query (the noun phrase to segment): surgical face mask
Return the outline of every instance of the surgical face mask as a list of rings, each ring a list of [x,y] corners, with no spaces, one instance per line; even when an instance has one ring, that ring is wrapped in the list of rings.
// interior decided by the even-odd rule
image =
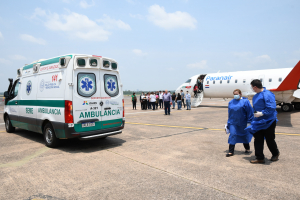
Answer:
[[[252,86],[250,86],[252,92],[255,92]]]
[[[240,96],[239,95],[234,95],[234,99],[238,99],[236,100],[240,99]]]

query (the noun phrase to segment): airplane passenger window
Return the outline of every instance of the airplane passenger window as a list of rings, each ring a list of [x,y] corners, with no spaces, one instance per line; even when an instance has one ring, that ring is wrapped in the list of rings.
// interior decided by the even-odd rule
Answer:
[[[227,83],[230,83],[230,80],[227,80]]]
[[[277,81],[282,82],[282,78],[278,78],[280,79]]]
[[[209,84],[209,81],[207,81],[207,84]]]
[[[191,81],[191,79],[189,79],[184,83],[190,83]]]
[[[215,84],[215,81],[213,81],[213,84]]]
[[[271,79],[270,77],[269,82],[272,82],[272,78]]]
[[[239,81],[236,79],[235,82],[236,83]]]
[[[222,84],[222,80],[220,80],[220,84]]]
[[[243,83],[246,83],[246,79],[243,79]]]
[[[261,77],[260,81],[263,82],[263,79]]]

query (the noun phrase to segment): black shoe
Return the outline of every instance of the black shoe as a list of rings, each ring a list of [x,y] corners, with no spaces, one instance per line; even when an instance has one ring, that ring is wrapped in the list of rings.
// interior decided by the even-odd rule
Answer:
[[[250,150],[245,150],[245,154],[249,154],[250,152]]]
[[[170,113],[167,114],[170,115]]]
[[[273,161],[278,161],[278,158],[280,154],[279,152],[277,156],[271,156],[273,157],[269,160],[272,161],[275,162]]]
[[[166,115],[168,114],[163,114]]]
[[[231,153],[227,153],[226,156],[227,157],[233,156],[235,154]]]

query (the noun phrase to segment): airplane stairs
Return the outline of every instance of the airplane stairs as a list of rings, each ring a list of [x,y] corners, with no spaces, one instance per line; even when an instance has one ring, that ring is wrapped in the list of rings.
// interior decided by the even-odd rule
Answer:
[[[197,97],[191,98],[192,99],[191,102],[191,107],[195,107],[194,108],[199,106],[201,103],[203,99],[203,92],[199,93],[197,93]]]

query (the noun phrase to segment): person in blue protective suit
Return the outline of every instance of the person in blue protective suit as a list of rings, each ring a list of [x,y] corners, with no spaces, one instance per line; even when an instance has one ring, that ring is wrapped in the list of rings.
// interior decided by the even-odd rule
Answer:
[[[249,142],[250,144],[253,135],[244,130],[247,126],[253,119],[253,110],[251,105],[248,99],[240,96],[242,96],[241,90],[237,89],[233,91],[234,97],[234,99],[229,102],[228,109],[228,113],[227,130],[228,128],[230,134],[229,137],[228,141],[229,145],[229,153],[225,155],[227,156],[225,157],[233,156],[234,154],[235,143],[243,143],[245,149],[245,153],[249,153],[250,149],[250,147]]]
[[[255,153],[256,159],[250,162],[254,164],[259,163],[265,163],[265,158],[263,153],[264,145],[264,139],[266,139],[267,146],[272,154],[271,161],[277,161],[280,154],[277,145],[275,141],[275,129],[277,121],[277,115],[276,106],[275,95],[271,92],[262,87],[261,81],[255,78],[251,83],[252,90],[256,93],[252,100],[254,111],[254,118],[250,125],[245,130],[250,133],[254,135],[254,143]]]

